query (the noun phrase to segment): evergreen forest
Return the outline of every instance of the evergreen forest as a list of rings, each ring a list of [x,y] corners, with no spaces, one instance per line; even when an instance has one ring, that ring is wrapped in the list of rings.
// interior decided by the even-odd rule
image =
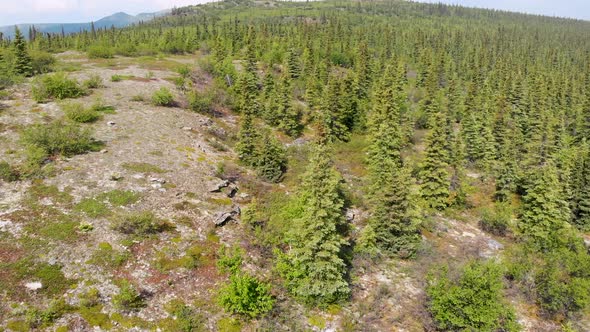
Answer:
[[[319,331],[590,331],[590,22],[449,5],[392,0],[261,1],[225,0],[174,9],[169,14],[123,28],[93,28],[73,34],[15,30],[14,38],[0,37],[0,331]]]

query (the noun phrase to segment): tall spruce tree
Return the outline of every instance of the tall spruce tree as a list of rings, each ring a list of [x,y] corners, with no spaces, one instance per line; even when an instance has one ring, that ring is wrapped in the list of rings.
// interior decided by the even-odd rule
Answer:
[[[590,230],[590,147],[584,140],[579,150],[579,154],[575,163],[572,177],[573,183],[573,202],[572,206],[574,215],[573,222],[576,227],[585,231]]]
[[[304,176],[300,194],[301,203],[304,210],[300,219],[296,220],[293,229],[293,240],[290,244],[290,251],[281,259],[279,268],[286,280],[288,289],[297,297],[308,303],[315,305],[320,305],[332,303],[346,299],[350,293],[349,285],[345,279],[346,265],[341,255],[342,249],[347,243],[339,231],[344,224],[344,200],[341,188],[341,176],[334,168],[330,159],[330,154],[324,145],[318,145],[312,154],[307,171]]]
[[[277,124],[279,129],[288,135],[294,137],[300,134],[301,130],[301,113],[293,106],[292,101],[291,82],[289,76],[284,75],[279,85],[276,89],[274,98],[276,102],[276,110]]]
[[[561,231],[565,228],[568,221],[570,212],[566,201],[562,198],[563,195],[555,166],[548,164],[533,171],[530,176],[530,183],[526,193],[523,197],[523,204],[522,215],[518,224],[518,228],[523,237],[538,248],[545,250],[553,248],[559,245]]]
[[[294,79],[298,78],[301,74],[301,66],[296,52],[293,48],[288,52],[287,59],[287,68],[288,74],[290,78]]]
[[[15,74],[20,75],[26,76],[30,76],[33,74],[32,61],[29,55],[27,48],[27,44],[23,36],[18,27],[15,27],[15,37],[13,46],[14,48],[14,57],[15,55],[14,65],[13,69]]]
[[[281,180],[282,176],[286,169],[287,164],[286,153],[281,143],[273,136],[272,132],[265,130],[262,134],[256,148],[254,166],[259,176],[269,182],[278,182]]]
[[[239,132],[238,133],[238,141],[235,148],[239,158],[245,165],[254,166],[256,159],[256,147],[258,139],[259,139],[257,130],[254,123],[254,119],[255,115],[258,111],[259,106],[256,94],[257,89],[253,75],[247,72],[241,76],[242,77],[239,83],[239,94],[240,98],[239,105],[239,110],[242,114],[242,120]]]
[[[426,201],[429,207],[440,210],[447,208],[450,191],[450,183],[447,160],[448,160],[448,153],[445,147],[447,145],[445,129],[445,125],[446,121],[443,112],[438,111],[431,120],[431,130],[427,136],[426,143],[425,156],[420,174],[420,179],[422,183],[421,194]]]
[[[350,137],[350,129],[347,125],[347,112],[342,95],[342,87],[341,80],[336,77],[331,77],[326,88],[326,91],[321,104],[321,111],[315,114],[319,124],[324,130],[323,134],[328,142],[339,141],[347,141]]]
[[[368,127],[370,144],[367,153],[367,160],[370,183],[370,196],[372,216],[370,220],[370,226],[373,233],[375,243],[382,252],[407,257],[411,256],[415,251],[420,238],[415,222],[408,213],[410,208],[409,189],[411,185],[409,175],[401,160],[402,132],[400,128],[400,110],[404,108],[405,97],[394,82],[389,68],[375,95],[375,104],[370,116]]]

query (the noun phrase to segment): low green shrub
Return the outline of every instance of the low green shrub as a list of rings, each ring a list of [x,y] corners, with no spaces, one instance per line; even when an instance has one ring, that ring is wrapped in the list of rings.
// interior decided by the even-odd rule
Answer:
[[[90,110],[91,110],[98,113],[109,114],[116,114],[115,107],[108,105],[106,105],[102,99],[98,99],[90,106]]]
[[[112,49],[106,46],[100,46],[96,45],[98,46],[92,46],[88,48],[87,52],[87,56],[91,59],[109,59],[114,57],[114,53]]]
[[[164,326],[162,330],[169,331],[178,331],[189,332],[206,331],[206,319],[198,311],[179,300],[174,300],[165,305],[168,312],[169,313],[176,318],[169,322],[169,326]]]
[[[87,79],[83,82],[83,86],[88,89],[95,89],[103,87],[103,79],[97,74],[93,74],[91,75],[90,75],[88,79]]]
[[[29,326],[29,327],[33,329],[42,327],[47,326],[54,322],[65,314],[73,310],[73,308],[69,305],[62,299],[58,299],[52,301],[47,309],[43,310],[34,309],[30,309],[25,312],[25,319]]]
[[[32,92],[33,99],[38,102],[44,102],[53,99],[58,99],[60,100],[68,98],[77,98],[86,94],[86,91],[81,87],[77,81],[69,78],[63,73],[56,73],[37,78],[33,81]]]
[[[230,282],[219,291],[218,303],[226,310],[231,313],[243,315],[251,318],[255,318],[268,312],[273,308],[274,300],[270,292],[270,285],[262,282],[255,278],[246,274],[237,273],[230,276]]]
[[[513,310],[503,298],[502,270],[493,262],[483,262],[474,261],[464,267],[458,280],[451,280],[448,275],[448,269],[442,269],[438,275],[430,274],[428,280],[427,293],[429,300],[429,309],[439,329],[454,331],[516,331],[520,330]]]
[[[67,157],[92,151],[96,151],[101,145],[93,139],[90,129],[82,129],[79,124],[69,123],[64,123],[60,121],[56,121],[49,124],[42,124],[32,125],[25,128],[21,134],[21,141],[26,145],[32,147],[36,152],[37,159],[41,159],[40,152],[42,151],[45,156],[51,156],[62,155]]]
[[[136,311],[146,306],[146,304],[144,299],[138,291],[126,280],[119,281],[120,292],[113,296],[113,303],[115,307],[121,310],[130,311]]]
[[[19,172],[11,166],[11,165],[4,161],[3,161],[1,162],[0,163],[0,179],[7,182],[11,182],[18,181],[20,177]]]
[[[167,230],[171,228],[171,225],[167,222],[158,218],[151,212],[133,212],[116,217],[112,223],[112,228],[117,231],[129,235],[133,235],[142,237],[156,234]]]
[[[213,109],[213,101],[211,95],[207,93],[201,93],[197,91],[191,91],[188,95],[188,101],[190,110],[200,113],[210,113]]]
[[[119,55],[127,57],[134,57],[138,55],[137,46],[130,42],[128,42],[118,46],[115,51],[116,54]]]
[[[42,51],[31,51],[30,54],[31,60],[31,64],[34,74],[44,74],[53,71],[53,68],[56,63],[56,59],[52,54]]]
[[[222,272],[235,274],[240,270],[242,263],[242,251],[240,247],[236,246],[230,249],[224,246],[222,246],[219,251],[217,265],[218,269]]]
[[[100,304],[100,293],[98,289],[93,287],[94,288],[90,288],[87,292],[83,293],[79,296],[79,303],[81,307],[85,307],[88,308],[93,307]]]
[[[80,123],[89,123],[94,122],[101,118],[100,114],[94,110],[90,108],[86,108],[80,103],[66,103],[62,105],[63,111],[68,119]]]
[[[554,319],[560,320],[566,317],[571,317],[577,313],[582,312],[590,308],[590,254],[583,241],[576,233],[570,235],[566,234],[561,236],[567,240],[567,245],[544,252],[539,252],[532,246],[525,244],[518,245],[509,249],[506,253],[507,269],[507,277],[528,297],[535,300],[544,313]]]
[[[145,97],[142,95],[135,95],[131,97],[131,101],[137,102],[141,102],[145,101]]]
[[[113,270],[123,265],[129,258],[130,254],[127,252],[119,252],[113,249],[111,245],[107,242],[99,243],[97,250],[93,252],[91,259],[86,263],[94,264],[108,269]]]
[[[127,190],[113,190],[108,192],[103,193],[97,196],[97,200],[98,199],[103,201],[106,200],[110,203],[115,206],[126,206],[137,202],[141,198],[140,194],[133,191]]]
[[[156,106],[162,106],[169,107],[174,106],[175,102],[174,101],[174,97],[169,89],[165,87],[161,87],[160,89],[153,93],[152,98],[151,97],[152,103]]]
[[[123,80],[123,76],[115,74],[111,76],[111,81],[114,82],[119,82]]]
[[[75,210],[85,213],[88,217],[95,218],[106,216],[111,212],[106,205],[106,204],[96,199],[92,198],[86,198],[81,200],[78,204],[75,205]]]
[[[482,211],[481,215],[480,226],[483,230],[493,234],[501,236],[505,236],[509,230],[512,217],[512,208],[509,203],[505,202],[496,202],[493,208],[487,208]]]

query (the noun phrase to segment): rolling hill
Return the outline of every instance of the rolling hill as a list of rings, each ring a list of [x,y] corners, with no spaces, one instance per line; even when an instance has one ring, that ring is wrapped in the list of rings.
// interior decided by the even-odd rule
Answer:
[[[167,10],[151,13],[142,13],[134,16],[123,12],[119,12],[94,22],[95,29],[105,28],[109,28],[113,26],[117,28],[125,27],[142,21],[149,21],[156,17],[164,15],[170,11]],[[65,34],[75,33],[84,30],[90,30],[92,24],[90,21],[85,23],[32,23],[18,24],[19,29],[26,35],[30,27],[34,26],[39,31],[45,33],[61,33],[62,29]],[[14,25],[0,27],[0,33],[5,37],[12,38],[14,35]]]

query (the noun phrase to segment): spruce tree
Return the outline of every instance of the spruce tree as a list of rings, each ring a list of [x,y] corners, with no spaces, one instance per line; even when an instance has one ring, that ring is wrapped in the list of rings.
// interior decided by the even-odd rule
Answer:
[[[572,185],[574,194],[572,207],[574,216],[573,221],[574,225],[578,228],[585,231],[590,230],[590,149],[585,141],[583,141],[579,151],[572,175],[573,181],[573,185]]]
[[[450,165],[452,168],[452,173],[450,185],[452,200],[452,204],[459,206],[464,206],[467,202],[467,193],[466,189],[467,187],[465,175],[465,147],[460,131],[453,134],[452,141],[452,146],[450,156]]]
[[[269,182],[278,182],[281,180],[282,176],[286,169],[287,162],[285,150],[280,142],[268,131],[264,131],[260,138],[255,154],[256,158],[254,166],[259,176]]]
[[[238,134],[238,141],[235,147],[236,152],[240,161],[246,165],[252,166],[255,165],[257,156],[256,155],[257,142],[259,141],[258,133],[254,124],[254,115],[248,111],[243,113],[241,125]]]
[[[324,131],[325,139],[330,142],[337,141],[347,141],[350,137],[350,129],[347,125],[347,114],[342,94],[341,80],[335,77],[332,77],[329,82],[323,97],[323,102],[321,105],[321,111],[316,114],[317,120]]]
[[[518,224],[518,229],[523,237],[538,248],[543,249],[550,249],[556,247],[559,243],[560,231],[564,229],[569,219],[569,208],[566,202],[562,198],[563,195],[555,166],[548,164],[532,172],[529,179],[530,183],[526,193],[523,197],[523,210],[520,222]]]
[[[13,71],[18,75],[29,76],[33,75],[32,62],[27,50],[27,45],[22,34],[18,28],[19,27],[15,27],[15,38],[13,46],[14,48],[14,54],[15,58]]]
[[[329,304],[348,298],[350,291],[348,283],[345,279],[346,265],[341,256],[343,246],[347,244],[339,230],[345,222],[344,215],[344,200],[341,189],[341,176],[334,168],[330,159],[330,155],[325,146],[319,145],[313,152],[307,171],[304,175],[300,194],[301,204],[304,210],[300,219],[296,220],[293,229],[293,240],[290,244],[290,251],[279,261],[279,268],[286,280],[288,288],[295,296],[310,304],[317,305]]]
[[[422,183],[421,194],[431,208],[442,210],[448,205],[450,183],[447,160],[448,160],[448,154],[446,149],[445,116],[440,111],[432,118],[431,125],[431,130],[426,139],[426,143],[425,156],[420,174],[420,179]]]
[[[298,57],[296,51],[293,49],[288,52],[287,61],[287,70],[290,77],[290,78],[295,79],[299,77],[301,73],[301,68]]]
[[[410,178],[406,168],[402,166],[401,154],[400,152],[402,141],[400,126],[400,110],[404,108],[405,97],[400,92],[395,83],[391,82],[393,77],[386,74],[375,95],[376,100],[373,111],[371,112],[368,126],[370,143],[367,153],[367,159],[370,184],[370,196],[372,216],[370,220],[370,225],[376,245],[382,252],[407,257],[411,256],[415,251],[420,238],[415,222],[409,215],[410,203],[409,194]]]
[[[259,138],[254,122],[254,117],[259,108],[256,94],[257,88],[254,82],[254,76],[250,73],[244,73],[239,83],[239,92],[240,98],[239,105],[239,109],[242,114],[242,120],[239,132],[238,133],[238,141],[235,148],[239,159],[245,164],[251,166],[255,165],[256,155],[256,145]]]
[[[277,124],[279,129],[288,135],[294,137],[300,134],[301,130],[301,113],[292,105],[292,94],[289,76],[285,75],[276,89],[274,98],[276,103]]]

